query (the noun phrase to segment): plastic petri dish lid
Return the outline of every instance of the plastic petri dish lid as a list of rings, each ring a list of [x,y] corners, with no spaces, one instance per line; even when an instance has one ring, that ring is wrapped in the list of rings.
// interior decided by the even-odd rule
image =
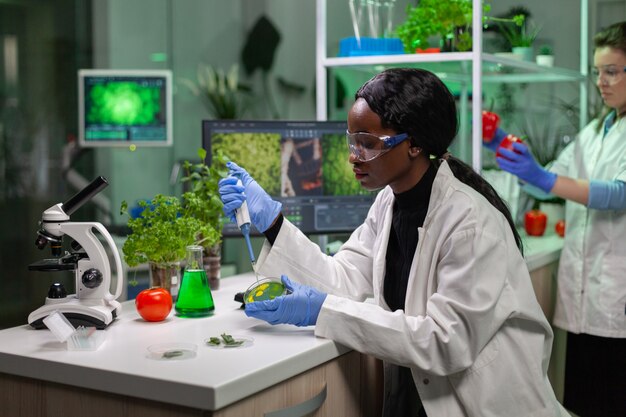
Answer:
[[[152,345],[147,348],[148,352],[148,358],[156,360],[169,361],[184,360],[193,358],[196,356],[197,346],[191,343],[164,343],[162,344],[158,344]]]
[[[271,278],[265,278],[252,284],[246,291],[244,295],[244,302],[249,303],[259,301],[271,300],[286,293],[286,288],[282,282]]]

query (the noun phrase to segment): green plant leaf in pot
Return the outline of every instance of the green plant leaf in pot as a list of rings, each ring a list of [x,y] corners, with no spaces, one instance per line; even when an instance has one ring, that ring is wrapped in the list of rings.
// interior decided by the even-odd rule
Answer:
[[[138,203],[142,210],[141,214],[135,218],[130,218],[127,223],[131,231],[124,243],[122,250],[127,264],[132,267],[142,263],[152,262],[162,268],[184,260],[186,253],[186,247],[195,243],[196,237],[200,231],[206,230],[206,226],[199,220],[184,214],[184,209],[180,201],[177,197],[158,194],[151,201],[142,201]],[[123,201],[121,209],[122,214],[128,214],[127,203]]]
[[[546,44],[543,44],[539,49],[538,55],[553,55],[553,50],[551,46]]]
[[[466,51],[472,49],[471,29],[473,4],[471,0],[420,0],[416,6],[407,5],[406,20],[396,28],[396,35],[400,38],[407,53],[415,53],[416,49],[425,49],[429,47],[429,37],[439,36],[441,42],[451,41],[457,50]],[[491,9],[490,4],[482,3],[484,22],[488,21],[487,15]]]
[[[512,47],[528,47],[532,46],[541,28],[536,26],[528,27],[526,23],[523,20],[521,25],[518,20],[513,25],[502,22],[497,22],[500,28],[502,35],[505,37]]]
[[[207,155],[205,149],[199,149],[198,154],[201,162],[195,163],[186,160],[183,165],[185,176],[180,180],[189,185],[189,190],[183,194],[183,202],[185,215],[190,216],[202,223],[204,227],[196,237],[197,243],[203,246],[207,255],[219,253],[219,249],[222,239],[221,231],[225,221],[222,210],[223,204],[219,195],[218,183],[227,173],[226,163],[228,160],[221,151],[217,150],[213,153],[210,165],[206,163]]]

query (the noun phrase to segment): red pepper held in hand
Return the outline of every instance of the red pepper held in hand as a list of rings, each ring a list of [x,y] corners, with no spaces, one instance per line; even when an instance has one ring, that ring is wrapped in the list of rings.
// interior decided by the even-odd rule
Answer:
[[[496,131],[498,127],[500,121],[500,117],[495,113],[486,111],[482,111],[482,131],[483,141],[487,143],[491,142],[493,139]]]
[[[513,143],[517,142],[522,143],[524,142],[516,136],[512,134],[508,134],[502,141],[498,147],[496,151],[496,157],[505,157],[498,151],[502,148],[503,149],[507,149],[513,151],[515,151],[513,147]]]

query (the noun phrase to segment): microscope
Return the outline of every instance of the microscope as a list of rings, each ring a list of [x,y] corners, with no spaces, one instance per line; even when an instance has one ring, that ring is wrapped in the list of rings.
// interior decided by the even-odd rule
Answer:
[[[100,222],[71,222],[69,216],[109,184],[101,175],[64,203],[59,203],[47,209],[43,213],[35,245],[42,250],[49,244],[51,249],[52,258],[44,259],[29,265],[28,269],[32,271],[75,271],[76,293],[68,295],[63,285],[57,282],[51,285],[43,306],[30,313],[28,323],[36,329],[47,328],[42,320],[55,311],[62,313],[75,327],[82,326],[104,329],[115,319],[121,310],[121,305],[116,299],[121,295],[123,282],[123,273],[120,255],[110,234]],[[94,234],[94,230],[98,232],[109,247],[115,262],[117,281],[115,295],[110,293],[111,277],[111,267],[107,253],[102,243]],[[72,239],[70,244],[71,250],[63,252],[63,239],[65,235]]]

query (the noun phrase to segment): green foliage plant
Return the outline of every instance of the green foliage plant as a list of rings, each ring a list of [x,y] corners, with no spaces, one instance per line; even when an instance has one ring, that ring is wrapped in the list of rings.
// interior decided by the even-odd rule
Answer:
[[[430,47],[429,38],[435,36],[440,36],[440,42],[447,40],[453,40],[455,47],[458,51],[467,51],[472,49],[471,27],[473,19],[472,13],[473,9],[472,0],[420,0],[416,6],[407,5],[407,16],[406,21],[396,28],[396,35],[402,40],[406,53],[414,53],[417,48],[424,49]],[[517,15],[510,19],[488,16],[492,5],[482,2],[483,27],[487,27],[489,22],[513,23],[518,26],[522,24],[525,19],[525,15]]]
[[[472,46],[471,30],[472,18],[472,0],[422,0],[415,6],[407,5],[407,20],[396,28],[396,34],[402,40],[406,53],[414,53],[417,48],[424,49],[430,47],[429,38],[438,35],[442,41],[447,40],[453,40],[457,50],[462,51],[471,50]],[[482,2],[483,25],[491,18],[487,16],[491,9],[490,4]]]
[[[526,23],[523,19],[521,22],[517,21],[512,25],[508,22],[498,22],[501,32],[512,47],[528,47],[532,46],[537,36],[541,29],[540,27],[533,26],[528,28]]]
[[[150,201],[141,201],[137,204],[143,209],[137,218],[129,218],[127,223],[131,231],[123,245],[122,250],[127,264],[132,267],[144,263],[152,263],[161,268],[166,268],[185,259],[187,246],[195,244],[198,234],[209,235],[215,232],[211,226],[187,214],[179,198],[172,196],[166,196],[158,194]],[[127,202],[123,201],[121,207],[121,214],[129,214]]]
[[[538,53],[540,54],[538,55],[553,55],[553,50],[551,46],[549,45],[542,45],[539,49]]]
[[[396,28],[396,33],[403,43],[407,53],[414,53],[417,48],[425,49],[430,46],[429,41],[430,36],[440,35],[441,39],[445,39],[455,32],[455,28],[460,27],[469,29],[472,19],[472,0],[422,0],[415,6],[407,5],[407,20]],[[463,33],[463,39],[459,39],[457,46],[458,50],[466,50],[471,49],[471,38],[468,29]]]
[[[240,84],[238,74],[239,68],[237,64],[232,65],[227,72],[220,68],[216,69],[209,65],[202,64],[198,66],[196,82],[184,78],[180,79],[181,84],[185,85],[195,96],[201,97],[211,115],[216,119],[236,119],[241,117],[245,112],[248,106],[248,102],[246,96],[250,91],[249,87]]]
[[[193,163],[189,161],[183,161],[184,176],[180,181],[189,184],[190,189],[183,194],[184,214],[201,222],[208,227],[196,236],[197,244],[203,246],[206,255],[217,256],[220,252],[220,247],[222,239],[221,231],[225,221],[222,210],[223,206],[218,190],[218,181],[227,174],[226,163],[227,159],[221,151],[213,153],[211,167],[206,164],[207,151],[201,148],[197,151],[200,158],[200,163]]]

